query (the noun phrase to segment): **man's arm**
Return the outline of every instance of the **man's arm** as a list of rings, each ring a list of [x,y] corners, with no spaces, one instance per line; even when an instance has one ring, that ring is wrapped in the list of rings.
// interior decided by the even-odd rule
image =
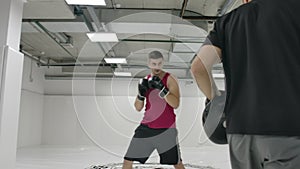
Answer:
[[[179,107],[180,103],[180,95],[178,83],[176,79],[171,75],[168,78],[167,82],[167,86],[169,90],[169,94],[164,97],[166,98],[164,98],[169,105],[175,109]]]
[[[144,101],[146,97],[146,94],[149,89],[148,80],[145,76],[144,78],[140,79],[138,85],[138,94],[135,101],[134,105],[137,111],[141,111],[143,109],[144,105]]]
[[[220,62],[221,54],[221,49],[215,46],[211,45],[203,45],[197,55],[194,59],[191,66],[191,72],[195,79],[199,89],[203,92],[206,97],[211,100],[215,95],[219,95],[219,92],[215,83],[212,77],[212,73],[211,72],[213,65]]]

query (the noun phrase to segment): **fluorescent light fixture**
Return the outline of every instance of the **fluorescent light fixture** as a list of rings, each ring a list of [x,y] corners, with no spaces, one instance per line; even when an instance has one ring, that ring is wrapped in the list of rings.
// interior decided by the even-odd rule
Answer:
[[[117,76],[132,76],[131,72],[114,72],[114,75]]]
[[[105,0],[65,0],[67,4],[72,5],[100,5],[104,6],[106,5]]]
[[[213,74],[213,78],[225,78],[225,75],[220,73],[213,73],[212,76]]]
[[[98,32],[94,33],[87,33],[87,35],[92,42],[118,42],[118,39],[116,33],[101,32]]]
[[[126,64],[127,62],[126,58],[104,58],[105,62],[108,63],[114,63],[119,64],[117,63],[122,64]]]

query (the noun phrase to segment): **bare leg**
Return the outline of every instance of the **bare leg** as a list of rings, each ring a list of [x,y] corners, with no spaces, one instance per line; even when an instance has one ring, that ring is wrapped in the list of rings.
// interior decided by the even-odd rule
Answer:
[[[181,160],[178,164],[174,165],[174,168],[177,169],[185,169],[184,165],[183,164]]]
[[[132,169],[133,161],[125,160],[124,158],[122,169]]]

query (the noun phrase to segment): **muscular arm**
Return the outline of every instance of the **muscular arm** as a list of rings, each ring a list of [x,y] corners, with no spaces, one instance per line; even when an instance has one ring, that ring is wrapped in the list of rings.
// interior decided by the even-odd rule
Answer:
[[[198,87],[204,94],[208,99],[212,99],[215,95],[219,95],[218,90],[214,81],[212,77],[212,73],[211,72],[213,65],[220,62],[221,54],[221,49],[217,47],[210,45],[203,45],[197,55],[194,59],[191,66],[191,71],[198,86]]]
[[[180,95],[178,83],[177,81],[173,76],[169,76],[167,82],[167,86],[169,90],[169,94],[165,97],[166,102],[172,107],[175,109],[179,107],[180,101]]]

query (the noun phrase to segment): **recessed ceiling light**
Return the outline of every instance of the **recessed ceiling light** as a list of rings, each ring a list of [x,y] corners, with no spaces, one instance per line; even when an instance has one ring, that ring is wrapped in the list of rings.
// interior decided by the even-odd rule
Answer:
[[[72,5],[100,5],[104,6],[106,5],[105,0],[65,0],[67,4]]]
[[[105,62],[108,63],[113,63],[126,64],[127,62],[126,58],[104,58]]]
[[[87,33],[87,35],[92,42],[118,42],[118,39],[116,33],[101,32],[98,32],[94,33]]]
[[[114,72],[114,75],[117,76],[132,76],[131,72]]]

